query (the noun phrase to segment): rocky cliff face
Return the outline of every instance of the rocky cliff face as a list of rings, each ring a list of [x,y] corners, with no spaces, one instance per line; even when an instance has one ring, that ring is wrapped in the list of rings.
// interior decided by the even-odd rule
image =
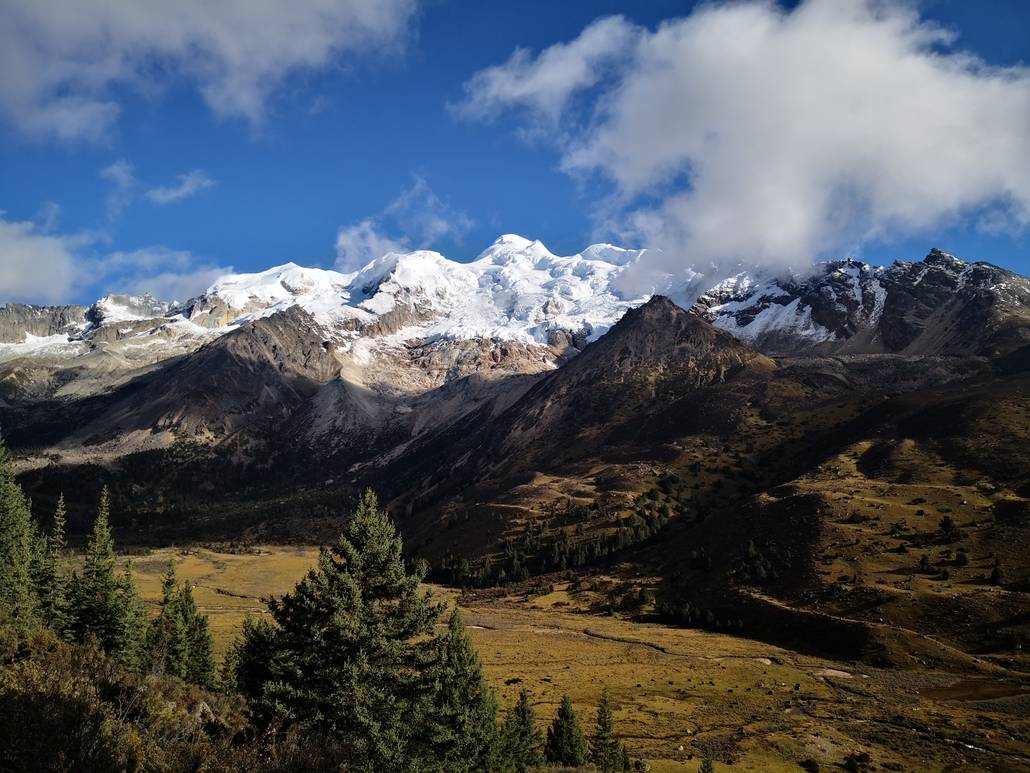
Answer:
[[[720,284],[700,297],[694,310],[712,323],[768,353],[882,353],[966,355],[992,355],[1013,350],[1030,341],[1030,280],[987,263],[968,263],[939,250],[932,250],[921,263],[898,262],[886,269],[851,260],[822,263],[805,276],[759,281],[749,274],[741,274]]]
[[[42,338],[61,335],[66,336],[73,335],[86,325],[86,307],[74,305],[62,306],[40,306],[20,304],[8,304],[0,307],[0,343],[24,343],[29,337]]]

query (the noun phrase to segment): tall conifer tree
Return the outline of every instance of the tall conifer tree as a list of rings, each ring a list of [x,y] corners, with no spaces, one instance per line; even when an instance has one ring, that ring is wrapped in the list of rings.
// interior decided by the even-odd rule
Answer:
[[[20,486],[15,480],[13,467],[4,444],[0,440],[0,617],[5,618],[19,628],[33,627],[37,622],[37,601],[32,582],[33,544],[33,527],[29,504]]]
[[[277,627],[268,673],[254,706],[268,718],[277,718],[336,739],[348,747],[349,767],[358,770],[413,770],[427,767],[431,762],[420,758],[414,731],[426,722],[433,695],[430,668],[440,643],[431,635],[443,608],[418,589],[426,571],[423,566],[410,573],[404,565],[401,540],[387,514],[380,511],[374,493],[366,491],[338,544],[322,550],[317,566],[292,591],[271,607]],[[252,672],[261,668],[248,664]]]
[[[118,597],[121,608],[121,631],[118,655],[121,662],[131,670],[140,671],[146,667],[147,661],[146,643],[147,635],[147,620],[144,605],[137,591],[132,572],[132,564],[129,560],[119,580]]]
[[[213,656],[213,642],[209,629],[207,617],[199,613],[192,592],[192,587],[185,581],[179,589],[177,604],[182,620],[186,646],[185,679],[190,682],[208,687],[214,687],[216,669]]]
[[[502,729],[501,770],[516,773],[523,773],[541,766],[544,760],[541,748],[543,741],[541,732],[536,726],[535,712],[530,702],[527,690],[522,688],[517,703],[507,712]]]
[[[590,761],[603,773],[616,773],[622,769],[623,755],[623,750],[619,741],[614,732],[614,722],[609,690],[605,689],[602,693],[597,715],[596,728],[590,740]]]
[[[67,637],[71,634],[72,619],[69,594],[69,577],[65,566],[66,540],[66,514],[63,493],[58,500],[50,533],[46,538],[41,560],[41,567],[37,583],[40,619],[48,626],[62,636]]]
[[[76,638],[81,642],[91,635],[95,636],[105,651],[113,655],[121,646],[124,627],[118,578],[115,573],[115,560],[112,535],[109,521],[110,511],[108,490],[106,486],[101,491],[98,512],[92,531],[87,540],[86,551],[82,574],[76,585],[76,596],[74,600]]]
[[[162,598],[158,615],[149,626],[146,645],[151,671],[158,674],[163,674],[183,679],[187,677],[188,657],[188,647],[186,625],[182,614],[183,608],[180,602],[180,589],[176,578],[174,562],[169,559],[165,575],[162,580]]]
[[[455,609],[450,618],[447,636],[442,639],[436,677],[434,704],[429,721],[431,735],[432,757],[441,770],[458,772],[486,770],[490,767],[496,751],[497,733],[497,706],[495,696],[485,680],[478,656],[467,634],[460,612]]]
[[[550,728],[548,729],[545,747],[545,755],[548,763],[567,767],[579,767],[586,763],[586,745],[570,697],[565,695]]]
[[[256,618],[248,616],[244,619],[242,629],[231,646],[225,657],[220,674],[220,683],[223,690],[236,691],[251,697],[260,696],[265,683],[271,681],[270,666],[275,650],[277,629],[264,618]]]

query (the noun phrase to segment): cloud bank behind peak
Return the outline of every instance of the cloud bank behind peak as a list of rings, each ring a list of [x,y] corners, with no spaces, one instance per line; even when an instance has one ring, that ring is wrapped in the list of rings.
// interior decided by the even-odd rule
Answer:
[[[649,31],[617,16],[596,20],[574,40],[532,54],[520,48],[504,63],[478,72],[465,84],[465,98],[456,111],[468,119],[489,121],[513,113],[521,117],[523,130],[555,138],[568,174],[601,177],[611,189],[595,213],[600,232],[660,249],[650,253],[669,273],[690,265],[749,263],[783,268],[855,249],[865,241],[918,235],[966,217],[986,228],[1020,232],[1030,225],[1030,68],[996,68],[957,48],[951,33],[921,19],[909,3],[880,0],[807,0],[791,11],[768,2],[714,3]]]

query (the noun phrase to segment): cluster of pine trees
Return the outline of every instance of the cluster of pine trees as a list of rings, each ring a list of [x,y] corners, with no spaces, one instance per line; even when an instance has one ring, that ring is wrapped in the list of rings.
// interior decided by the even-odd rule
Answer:
[[[571,499],[562,504],[552,503],[547,507],[543,521],[529,527],[518,539],[508,538],[498,559],[486,557],[475,568],[467,558],[451,554],[445,557],[432,573],[433,580],[461,587],[493,587],[526,580],[535,575],[581,568],[628,547],[646,541],[663,529],[672,518],[685,516],[690,506],[686,484],[679,476],[669,473],[661,477],[656,486],[635,497],[632,509],[627,513],[616,512],[596,500],[588,505],[573,504]],[[604,533],[577,539],[571,535],[582,536],[588,521]],[[443,523],[454,524],[456,506],[451,504]],[[551,528],[556,520],[566,525]]]
[[[203,769],[235,769],[240,759],[277,759],[279,768],[302,770],[413,771],[522,773],[542,766],[579,767],[589,763],[605,773],[632,770],[628,753],[615,734],[611,697],[606,691],[598,708],[596,729],[587,740],[566,695],[544,738],[526,690],[502,716],[459,612],[452,612],[445,631],[436,630],[447,609],[422,587],[426,564],[406,565],[399,533],[370,490],[364,494],[338,543],[322,550],[317,564],[291,592],[270,604],[270,619],[248,619],[216,675],[207,619],[199,613],[189,585],[178,582],[170,562],[157,615],[148,621],[128,567],[118,573],[109,520],[110,499],[104,489],[80,570],[73,572],[64,539],[64,504],[60,502],[48,533],[43,534],[31,516],[29,503],[15,480],[6,453],[0,447],[0,630],[46,630],[74,645],[86,643],[83,653],[101,652],[124,673],[136,675],[138,690],[154,689],[159,697],[168,685],[187,683],[214,688],[245,707],[246,723],[219,747],[233,765],[223,768],[212,755],[213,736],[183,754],[183,759],[205,760]],[[124,736],[137,739],[119,753],[147,767],[136,746],[142,736],[166,745],[164,699],[156,698],[157,710]],[[53,695],[25,704],[30,686],[7,682],[2,705],[39,708],[53,703]],[[204,735],[209,724],[224,737],[225,725],[203,721],[189,732]],[[74,698],[64,707],[74,728],[76,712],[87,710]],[[104,722],[129,723],[127,710],[119,709]],[[275,739],[293,739],[289,759]],[[38,746],[10,760],[42,754]]]
[[[338,544],[322,550],[317,564],[292,592],[271,604],[271,622],[249,620],[227,656],[222,673],[222,684],[247,696],[255,722],[262,728],[296,727],[307,735],[339,744],[339,762],[354,770],[527,771],[545,763],[577,767],[591,758],[604,772],[628,769],[628,756],[614,735],[610,701],[606,694],[599,712],[598,731],[588,750],[569,701],[565,700],[544,744],[526,691],[501,719],[494,693],[486,683],[478,658],[458,611],[451,613],[446,634],[434,631],[446,608],[420,587],[426,571],[424,563],[409,569],[403,559],[401,538],[371,491],[365,493]]]
[[[136,672],[171,673],[187,681],[213,687],[215,668],[207,618],[198,612],[188,584],[177,584],[171,564],[165,579],[165,595],[158,618],[150,624],[134,582],[130,563],[118,572],[110,523],[110,500],[106,487],[101,491],[97,515],[87,541],[81,571],[71,570],[65,535],[66,512],[63,497],[59,498],[49,533],[43,531],[32,515],[30,503],[16,480],[6,449],[0,443],[0,622],[23,632],[46,627],[68,642],[83,643],[93,640],[122,666]]]

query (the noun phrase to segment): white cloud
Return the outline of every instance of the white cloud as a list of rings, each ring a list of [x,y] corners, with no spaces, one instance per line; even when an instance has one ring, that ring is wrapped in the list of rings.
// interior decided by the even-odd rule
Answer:
[[[108,292],[152,293],[159,298],[183,300],[201,292],[217,278],[232,271],[232,266],[222,266],[200,259],[188,252],[153,246],[137,250],[99,254],[95,250],[95,239],[87,235],[47,233],[32,223],[7,220],[0,211],[0,303],[15,302],[61,304],[87,293],[97,295]]]
[[[6,0],[0,12],[0,110],[17,129],[32,138],[53,138],[63,141],[102,141],[120,116],[118,86],[128,86],[148,94],[179,78],[193,83],[217,117],[241,117],[256,124],[264,118],[268,98],[292,72],[325,68],[347,54],[379,53],[400,48],[416,11],[416,0],[223,0],[213,3],[202,0],[137,0],[128,4],[106,0]]]
[[[574,175],[598,175],[611,184],[612,196],[598,208],[601,227],[662,250],[652,253],[670,271],[687,265],[743,261],[781,267],[852,249],[864,241],[921,234],[964,217],[979,218],[987,229],[1030,224],[1030,68],[995,68],[954,47],[952,36],[922,19],[901,0],[807,0],[790,12],[768,2],[715,3],[649,31],[616,17],[593,23],[572,43],[555,45],[534,57],[519,51],[505,64],[479,73],[468,82],[463,114],[492,120],[506,109],[517,109],[531,127],[554,122],[564,170]],[[594,75],[598,61],[618,70],[603,80]]]
[[[110,279],[110,287],[104,287],[105,291],[133,294],[150,293],[159,299],[183,301],[202,292],[219,278],[232,272],[232,266],[222,266],[199,259],[190,252],[158,246],[151,246],[136,250],[113,252],[91,262],[93,270]]]
[[[534,58],[528,49],[517,48],[506,63],[477,72],[465,85],[466,100],[455,107],[462,116],[478,119],[491,119],[504,109],[515,105],[530,109],[539,116],[553,121],[557,119],[575,92],[596,85],[639,38],[641,31],[619,16],[601,18],[588,25],[578,37],[569,43],[560,43],[547,48]]]
[[[381,232],[380,227],[374,219],[366,218],[357,223],[339,229],[336,238],[336,267],[342,271],[354,271],[370,261],[387,253],[408,250],[411,244],[404,238],[392,238]]]
[[[439,197],[422,177],[416,176],[411,186],[406,189],[377,216],[365,218],[354,224],[339,228],[336,241],[336,267],[342,271],[352,271],[389,252],[428,248],[444,238],[460,239],[472,228],[472,221],[467,214],[454,208]]]
[[[100,171],[100,177],[112,185],[106,197],[106,213],[109,221],[117,220],[140,194],[141,183],[136,176],[134,166],[124,158],[114,162]],[[153,203],[160,206],[175,203],[195,195],[203,190],[217,184],[203,169],[196,169],[176,176],[177,183],[171,185],[150,187],[142,194]]]
[[[112,221],[118,219],[130,205],[135,195],[137,184],[133,165],[124,158],[114,162],[100,171],[100,177],[112,185],[106,197],[105,202],[107,218]]]
[[[42,302],[55,303],[67,298],[73,291],[76,265],[70,244],[61,237],[44,233],[28,222],[7,221],[0,212],[0,302]]]
[[[170,186],[158,186],[147,191],[146,195],[154,204],[163,205],[177,202],[190,197],[207,188],[212,187],[216,183],[202,170],[198,169],[176,176],[177,184]]]

